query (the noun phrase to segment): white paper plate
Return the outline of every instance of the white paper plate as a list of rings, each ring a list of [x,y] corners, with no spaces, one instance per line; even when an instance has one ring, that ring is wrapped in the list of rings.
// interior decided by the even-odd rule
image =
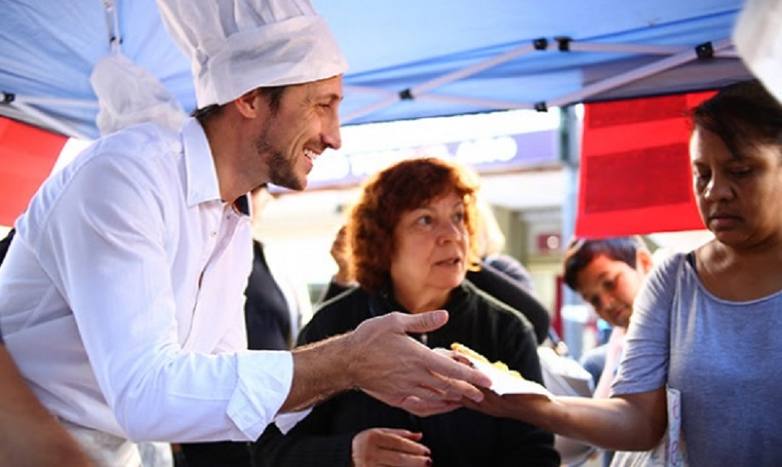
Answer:
[[[468,355],[458,354],[469,360],[473,366],[491,379],[492,383],[490,389],[499,395],[512,394],[538,394],[552,399],[552,395],[545,387],[536,382],[530,380],[519,378],[488,363],[476,359]]]

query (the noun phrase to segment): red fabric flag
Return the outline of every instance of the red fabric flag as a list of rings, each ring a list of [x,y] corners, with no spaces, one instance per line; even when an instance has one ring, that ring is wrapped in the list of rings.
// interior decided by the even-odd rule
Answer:
[[[11,226],[19,215],[25,210],[32,196],[51,171],[68,137],[53,133],[6,118],[0,117],[0,225]]]
[[[575,230],[576,236],[589,238],[700,229],[705,227],[699,216],[692,191],[692,179],[688,148],[691,126],[688,113],[701,102],[714,95],[713,91],[705,92],[587,104],[584,124],[578,208]]]

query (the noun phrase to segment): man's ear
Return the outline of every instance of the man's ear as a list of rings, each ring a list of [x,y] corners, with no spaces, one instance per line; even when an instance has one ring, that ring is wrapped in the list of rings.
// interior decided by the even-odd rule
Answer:
[[[232,101],[232,104],[243,117],[248,118],[255,118],[267,111],[267,104],[263,96],[255,90],[251,90]]]
[[[651,253],[647,249],[643,248],[637,250],[636,257],[636,264],[637,268],[645,275],[649,273],[653,267],[653,262]]]

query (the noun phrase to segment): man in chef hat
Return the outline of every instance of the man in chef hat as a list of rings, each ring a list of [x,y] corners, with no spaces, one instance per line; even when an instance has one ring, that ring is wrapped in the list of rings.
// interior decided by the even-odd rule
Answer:
[[[292,351],[247,351],[242,296],[251,267],[251,228],[246,193],[268,182],[303,190],[313,163],[325,149],[341,146],[337,110],[342,97],[342,74],[347,67],[327,27],[305,0],[158,0],[164,22],[178,43],[191,57],[199,111],[178,130],[148,122],[105,135],[44,184],[16,224],[17,232],[0,275],[0,320],[9,350],[39,398],[79,439],[99,465],[139,465],[134,441],[188,442],[256,439],[277,416],[305,408],[341,391],[357,388],[383,401],[421,415],[454,409],[462,398],[482,399],[479,387],[491,384],[484,375],[414,341],[407,333],[424,333],[442,326],[448,318],[444,310],[418,315],[391,314],[364,322],[356,331]]]
[[[218,161],[227,152],[235,162],[230,184],[225,184],[231,200],[268,181],[275,184],[298,190],[306,188],[306,176],[316,159],[325,149],[340,147],[338,107],[342,97],[342,77],[347,65],[325,21],[315,13],[308,1],[264,0],[202,2],[158,0],[165,24],[177,43],[191,59],[198,109],[194,114],[204,126],[213,148],[219,145],[221,151],[214,151]]]

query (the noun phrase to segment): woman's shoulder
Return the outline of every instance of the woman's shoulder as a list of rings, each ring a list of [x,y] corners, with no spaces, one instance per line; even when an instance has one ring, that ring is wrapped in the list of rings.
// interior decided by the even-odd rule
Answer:
[[[315,307],[314,311],[319,312],[325,309],[337,308],[341,308],[355,302],[364,300],[364,301],[368,300],[368,293],[360,287],[357,286],[353,286],[346,289],[334,296],[322,302]]]
[[[669,254],[665,254],[656,266],[656,269],[673,269],[678,268],[684,265],[689,259],[693,254],[693,250],[688,252],[674,252]]]
[[[524,329],[528,329],[534,333],[534,327],[527,317],[521,312],[501,301],[479,288],[468,280],[464,280],[461,286],[469,302],[468,308],[483,315],[486,319],[495,320],[501,323],[505,326],[517,326]]]
[[[362,321],[368,318],[369,293],[359,287],[353,287],[330,299],[316,307],[312,318],[306,326],[301,331],[299,343],[301,344],[315,341],[352,330]]]
[[[670,306],[673,302],[674,295],[679,291],[693,287],[693,279],[688,262],[688,253],[674,253],[659,261],[643,284],[634,302],[634,317],[637,311],[640,315],[645,310],[654,310],[663,309],[670,310]]]
[[[692,257],[692,253],[677,252],[666,256],[654,266],[650,274],[647,283],[661,287],[667,287],[675,281],[679,280],[682,273],[686,271],[687,265],[690,257]]]

